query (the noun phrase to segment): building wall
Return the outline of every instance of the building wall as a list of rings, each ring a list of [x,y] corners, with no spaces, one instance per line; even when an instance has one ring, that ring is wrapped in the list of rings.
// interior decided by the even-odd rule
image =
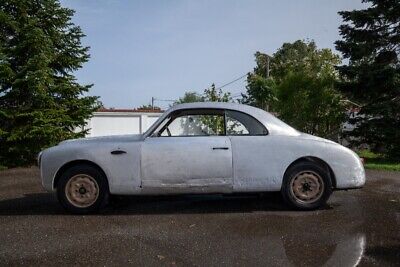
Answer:
[[[110,135],[133,134],[139,134],[145,132],[163,113],[137,112],[94,112],[93,116],[88,122],[85,128],[89,128],[90,130],[86,137],[105,136]]]

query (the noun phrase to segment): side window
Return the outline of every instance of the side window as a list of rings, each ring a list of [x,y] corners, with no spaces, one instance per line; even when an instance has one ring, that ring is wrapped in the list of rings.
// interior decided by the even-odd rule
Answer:
[[[226,134],[229,135],[267,135],[268,131],[262,124],[252,117],[244,113],[228,110],[226,112]]]
[[[202,111],[205,113],[203,114],[199,111],[194,111],[192,112],[188,111],[176,116],[171,118],[167,124],[160,129],[157,136],[209,136],[224,135],[224,119],[223,114],[220,110],[219,114],[214,114],[208,111]]]

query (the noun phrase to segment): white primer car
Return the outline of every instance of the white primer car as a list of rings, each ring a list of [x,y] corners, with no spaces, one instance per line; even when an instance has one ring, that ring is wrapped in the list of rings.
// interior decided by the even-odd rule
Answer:
[[[109,194],[122,195],[149,195],[172,194],[256,192],[281,191],[285,201],[295,208],[307,210],[318,208],[326,202],[333,190],[359,188],[365,184],[365,172],[360,158],[351,150],[331,141],[299,132],[265,111],[250,106],[232,103],[203,102],[177,105],[168,110],[142,135],[111,136],[68,140],[43,151],[38,155],[43,187],[49,191],[56,191],[60,202],[67,210],[76,213],[86,213],[96,211],[107,202]]]

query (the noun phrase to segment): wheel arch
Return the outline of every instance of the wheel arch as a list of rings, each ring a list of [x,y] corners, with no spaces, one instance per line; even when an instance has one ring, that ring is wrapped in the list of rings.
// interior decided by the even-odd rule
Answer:
[[[56,173],[56,174],[53,180],[53,189],[57,189],[57,185],[62,174],[68,169],[74,166],[79,165],[87,165],[95,168],[100,172],[103,174],[106,179],[108,186],[109,184],[108,178],[107,176],[102,168],[97,164],[91,161],[87,160],[74,160],[66,163],[61,167],[59,169]]]
[[[323,160],[317,157],[313,156],[305,156],[300,158],[299,158],[294,161],[287,167],[285,171],[284,176],[285,177],[288,170],[292,167],[301,162],[311,162],[316,164],[322,168],[326,170],[329,175],[330,180],[331,179],[333,189],[334,188],[336,188],[337,184],[335,175],[332,169],[329,165],[328,163],[327,163]]]

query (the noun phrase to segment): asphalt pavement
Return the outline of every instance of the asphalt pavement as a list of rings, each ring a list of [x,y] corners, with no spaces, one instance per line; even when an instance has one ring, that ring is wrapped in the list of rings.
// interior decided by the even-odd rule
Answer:
[[[350,266],[361,265],[400,266],[400,172],[367,171],[367,183],[364,189],[334,192],[326,207],[320,210],[308,212],[291,211],[283,203],[279,194],[224,196],[219,195],[164,197],[126,197],[114,199],[110,205],[99,214],[86,216],[69,215],[60,207],[54,195],[42,191],[38,168],[9,169],[0,173],[0,265],[96,265],[109,266],[130,264],[144,266]]]

